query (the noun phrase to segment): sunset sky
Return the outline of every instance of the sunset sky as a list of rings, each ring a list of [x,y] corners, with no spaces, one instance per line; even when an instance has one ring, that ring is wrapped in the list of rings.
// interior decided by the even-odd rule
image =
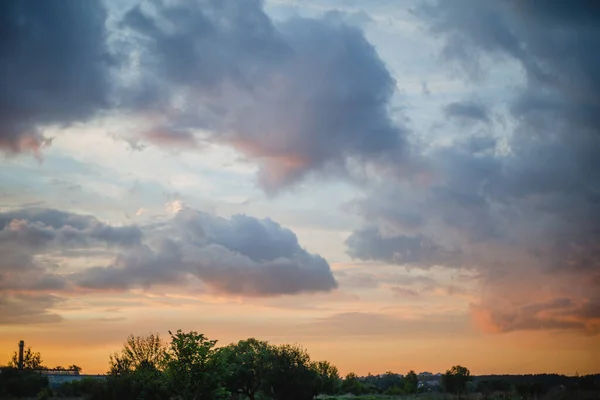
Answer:
[[[160,333],[166,340],[169,330],[197,330],[224,345],[250,336],[277,343],[301,343],[315,359],[327,359],[345,373],[422,372],[442,372],[456,363],[467,366],[474,374],[555,372],[569,374],[600,373],[600,2],[551,0],[167,0],[45,1],[3,0],[0,6],[0,364],[7,363],[20,339],[42,354],[45,366],[80,364],[86,373],[106,373],[109,354],[119,348],[129,334]]]

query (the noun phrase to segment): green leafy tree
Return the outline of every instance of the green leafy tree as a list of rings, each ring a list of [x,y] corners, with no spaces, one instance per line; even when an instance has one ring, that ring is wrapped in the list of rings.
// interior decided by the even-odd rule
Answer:
[[[342,383],[342,391],[345,395],[349,393],[355,395],[360,395],[366,393],[366,389],[355,373],[351,372],[346,375]]]
[[[414,370],[411,370],[405,375],[404,380],[404,390],[406,394],[413,394],[417,392],[418,386],[418,377]]]
[[[228,367],[227,376],[227,389],[232,393],[246,395],[250,400],[254,400],[258,391],[262,388],[269,374],[270,368],[270,363],[272,356],[271,351],[271,347],[267,342],[256,340],[258,339],[251,338],[229,345],[221,350],[221,355]]]
[[[462,394],[466,394],[467,384],[471,379],[470,371],[465,367],[457,365],[446,371],[446,372],[442,377],[442,384],[445,391],[451,393],[455,394],[460,398]]]
[[[142,365],[146,366],[150,365],[157,369],[161,369],[163,365],[165,354],[165,345],[158,334],[152,334],[145,336],[138,336],[130,335],[127,339],[121,350],[110,356],[110,368],[109,373],[112,375],[122,375],[137,369]]]
[[[389,394],[400,394],[401,390],[404,386],[404,382],[403,377],[399,374],[389,371],[379,378],[379,387],[383,392],[387,392]]]
[[[310,358],[306,350],[296,345],[280,345],[272,348],[269,378],[267,382],[267,390],[272,397],[276,400],[312,400],[318,391],[318,374],[312,367]]]
[[[332,395],[337,393],[339,389],[341,382],[338,370],[335,366],[326,361],[313,362],[312,367],[317,375],[317,382],[316,391],[315,395],[321,394],[325,394]]]
[[[132,399],[141,400],[166,400],[170,399],[170,391],[164,375],[155,365],[150,362],[143,362],[137,369],[127,376],[129,380],[129,386]]]
[[[224,388],[226,376],[225,364],[223,359],[215,348],[217,341],[208,339],[202,334],[192,331],[185,333],[179,330],[174,334],[169,331],[172,340],[166,353],[166,370],[171,384],[171,388],[178,397],[183,400],[208,400],[224,398],[228,395]]]
[[[23,368],[33,370],[46,369],[42,364],[42,360],[40,352],[33,352],[29,346],[23,353]],[[18,368],[18,354],[15,350],[11,359],[8,364],[9,367]]]

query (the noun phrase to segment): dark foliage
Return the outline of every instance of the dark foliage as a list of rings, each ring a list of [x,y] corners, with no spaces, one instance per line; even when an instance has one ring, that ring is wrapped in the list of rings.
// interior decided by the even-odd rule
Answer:
[[[48,379],[45,377],[34,371],[26,370],[19,371],[18,369],[10,367],[0,368],[0,398],[25,397],[35,396],[42,390],[48,386]]]

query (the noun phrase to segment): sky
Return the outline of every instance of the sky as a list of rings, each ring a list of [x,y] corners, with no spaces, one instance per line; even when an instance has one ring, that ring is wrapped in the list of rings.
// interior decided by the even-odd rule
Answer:
[[[570,375],[600,372],[600,56],[600,3],[583,0],[480,1],[476,0],[127,0],[38,2],[7,0],[0,3],[0,363],[8,362],[20,339],[42,354],[46,366],[79,364],[86,373],[106,373],[110,354],[121,347],[127,336],[181,329],[202,332],[222,345],[250,337],[277,343],[300,343],[315,359],[332,361],[342,373],[441,372],[459,363],[477,374],[557,372]]]

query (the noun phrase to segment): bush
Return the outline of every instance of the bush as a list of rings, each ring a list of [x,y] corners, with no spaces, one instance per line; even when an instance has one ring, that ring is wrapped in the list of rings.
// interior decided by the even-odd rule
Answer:
[[[49,388],[45,388],[38,392],[37,397],[38,400],[46,400],[53,397],[53,393],[51,389]]]
[[[0,398],[9,397],[35,397],[39,392],[48,387],[48,379],[40,374],[33,371],[20,371],[15,368],[0,368]]]

